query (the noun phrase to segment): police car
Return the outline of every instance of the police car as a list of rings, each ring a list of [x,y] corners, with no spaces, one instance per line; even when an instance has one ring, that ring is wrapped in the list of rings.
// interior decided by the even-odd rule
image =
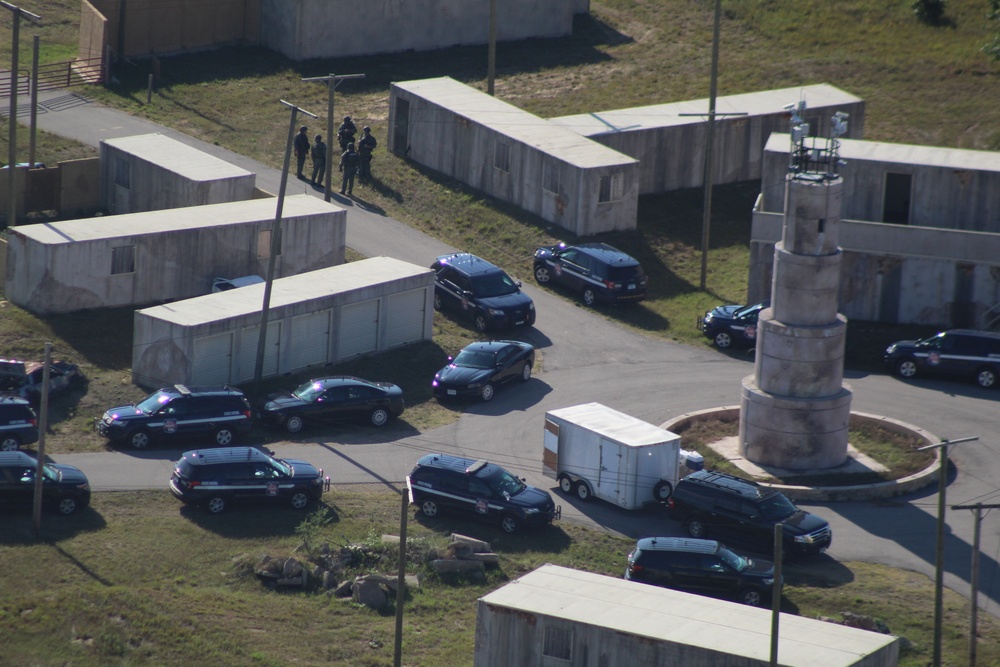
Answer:
[[[435,273],[434,307],[440,311],[447,309],[457,312],[472,321],[477,330],[500,329],[534,325],[535,319],[535,309],[532,299],[521,291],[521,284],[511,278],[500,268],[483,259],[468,253],[457,253],[438,257],[430,267]]]
[[[539,284],[559,284],[579,294],[584,305],[591,307],[599,303],[631,303],[643,300],[647,293],[647,276],[639,262],[628,254],[604,243],[589,243],[573,246],[562,244],[538,247],[534,254],[533,269],[536,280]]]
[[[884,362],[888,368],[904,379],[909,379],[919,375],[950,375],[973,379],[983,388],[996,387],[1000,368],[1000,333],[961,329],[944,331],[926,339],[898,341],[888,346],[884,355]]]

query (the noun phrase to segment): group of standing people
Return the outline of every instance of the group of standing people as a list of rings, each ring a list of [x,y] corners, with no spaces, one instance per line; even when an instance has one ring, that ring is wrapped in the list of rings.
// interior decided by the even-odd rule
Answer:
[[[370,127],[364,127],[362,137],[355,142],[357,128],[350,116],[345,116],[337,131],[337,139],[342,152],[339,166],[342,176],[341,194],[352,195],[355,177],[359,175],[363,183],[371,179],[371,164],[373,153],[378,141],[371,135]],[[293,143],[293,147],[297,162],[297,178],[305,179],[303,172],[307,155],[311,157],[313,166],[310,183],[314,185],[322,185],[326,170],[327,145],[323,142],[321,135],[316,135],[313,144],[309,142],[307,126],[302,126]]]

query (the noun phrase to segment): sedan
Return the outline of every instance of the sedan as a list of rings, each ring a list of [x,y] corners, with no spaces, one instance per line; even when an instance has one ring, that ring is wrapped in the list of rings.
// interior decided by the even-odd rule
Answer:
[[[491,401],[498,386],[515,379],[524,382],[530,380],[535,358],[534,347],[527,343],[508,340],[475,342],[467,346],[445,367],[436,374],[432,383],[434,395],[439,399],[458,398],[477,398],[483,401]]]
[[[24,361],[0,359],[0,390],[17,394],[36,403],[40,400],[43,386],[44,363],[37,361]],[[84,378],[77,365],[63,361],[50,362],[49,394],[51,398],[67,392],[72,388],[82,383]]]
[[[260,421],[267,425],[283,427],[289,433],[298,433],[308,421],[332,421],[346,419],[364,419],[376,427],[384,426],[391,418],[401,415],[405,409],[402,389],[394,384],[386,382],[374,382],[351,376],[336,376],[309,380],[291,392],[279,392],[269,395],[259,414]]]

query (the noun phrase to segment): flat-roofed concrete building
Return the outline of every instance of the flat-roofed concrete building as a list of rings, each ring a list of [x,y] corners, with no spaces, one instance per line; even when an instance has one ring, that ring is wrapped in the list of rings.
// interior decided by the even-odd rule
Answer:
[[[271,296],[262,377],[269,377],[383,351],[432,337],[434,278],[430,269],[391,258],[377,257],[274,280]],[[132,376],[134,384],[150,388],[180,383],[196,385],[237,384],[254,379],[265,284],[258,284],[137,311],[134,317]]]
[[[474,667],[573,665],[577,667],[633,667],[637,665],[676,665],[686,667],[765,667],[770,664],[771,612],[767,610],[553,565],[545,565],[478,599]],[[785,667],[894,667],[898,664],[899,638],[789,614],[780,614],[777,663]]]
[[[266,274],[277,200],[271,198],[23,226],[8,229],[7,260],[5,293],[12,302],[37,314],[63,313],[94,308],[145,305],[210,293],[214,278]],[[283,277],[343,263],[346,232],[346,210],[305,194],[285,198],[282,219],[280,253],[276,260],[276,276]]]
[[[100,144],[100,206],[113,214],[121,214],[246,200],[254,197],[255,175],[244,169],[162,134],[153,133],[103,140]]]
[[[843,181],[839,243],[844,253],[839,294],[840,312],[851,319],[964,328],[989,328],[1000,314],[1000,154],[995,152],[842,139],[839,149],[842,162],[838,172]],[[760,195],[753,212],[748,300],[752,304],[769,296],[772,279],[774,244],[780,239],[790,144],[788,134],[773,134],[766,145]]]
[[[439,78],[393,83],[390,92],[389,149],[487,194],[519,207],[580,236],[635,228],[638,192],[636,160],[450,78]]]
[[[696,100],[550,118],[550,122],[598,142],[638,160],[639,195],[644,195],[702,186],[704,181],[705,150],[709,102],[708,98]],[[804,100],[808,103],[801,116],[810,124],[810,134],[828,137],[833,114],[839,111],[849,113],[847,137],[863,137],[865,101],[831,85],[820,84],[718,97],[716,103],[717,120],[713,141],[713,184],[724,184],[760,178],[763,150],[772,132],[788,131],[789,114],[783,107]],[[720,115],[738,113],[744,115]]]

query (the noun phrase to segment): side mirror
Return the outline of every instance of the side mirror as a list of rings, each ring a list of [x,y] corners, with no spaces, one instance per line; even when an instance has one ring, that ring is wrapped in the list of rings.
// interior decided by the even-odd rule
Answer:
[[[517,286],[519,289],[522,285],[521,281],[515,281],[516,286]]]

